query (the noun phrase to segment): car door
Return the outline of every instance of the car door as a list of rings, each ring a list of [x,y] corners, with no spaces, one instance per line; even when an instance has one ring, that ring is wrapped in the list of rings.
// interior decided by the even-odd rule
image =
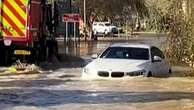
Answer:
[[[167,74],[168,72],[168,65],[167,61],[166,61],[162,51],[156,47],[152,47],[151,49],[151,53],[152,65],[151,64],[152,72],[155,73],[156,75]],[[162,59],[158,61],[154,60],[154,56],[157,56],[161,58]]]

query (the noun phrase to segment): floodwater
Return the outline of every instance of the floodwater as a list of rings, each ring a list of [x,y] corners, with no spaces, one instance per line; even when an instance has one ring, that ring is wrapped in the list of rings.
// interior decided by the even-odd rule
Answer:
[[[110,80],[101,80],[93,81],[81,80],[80,76],[81,76],[82,67],[75,67],[65,67],[56,69],[48,72],[50,73],[37,75],[37,77],[28,75],[10,76],[0,77],[0,109],[3,110],[79,110],[145,110],[194,110],[194,77],[182,77],[175,75],[178,73],[186,73],[189,71],[183,67],[174,67],[173,72],[173,76],[168,78],[156,78],[134,77],[130,77],[124,80],[120,79]],[[111,44],[115,42],[110,41],[108,42],[91,42],[75,44],[70,44],[64,51],[62,48],[61,52],[65,51],[70,54],[84,58],[89,59],[89,55],[94,53],[98,53],[106,47]],[[148,38],[147,40],[141,40],[150,43],[155,43],[154,45],[160,46],[164,40],[158,40],[158,37],[155,41]]]
[[[64,43],[64,41],[62,40],[58,42],[59,44],[59,53],[62,54],[69,54],[74,56],[87,57],[88,57],[88,55],[96,54],[101,52],[106,48],[111,45],[117,43],[141,43],[150,44],[159,47],[163,49],[167,39],[165,36],[155,37],[151,36],[147,37],[141,36],[143,37],[127,38],[113,38],[115,37],[108,39],[110,38],[102,38],[98,41],[86,41],[88,42],[81,41],[81,42],[70,40]]]
[[[37,79],[21,79],[5,81],[0,81],[0,98],[1,102],[0,105],[1,109],[6,110],[69,110],[108,110],[165,110],[194,110],[194,78],[186,77],[155,78],[150,78],[136,77],[123,80],[112,80],[84,81],[80,79],[80,69],[76,69],[77,73],[73,72],[65,73],[66,70],[61,69],[56,71],[52,74],[63,73],[63,74],[54,76],[56,75],[49,76],[48,74],[45,78]]]

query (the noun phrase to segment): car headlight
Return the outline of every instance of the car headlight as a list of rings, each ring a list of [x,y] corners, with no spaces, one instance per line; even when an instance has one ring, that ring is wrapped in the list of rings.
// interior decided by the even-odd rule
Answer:
[[[90,71],[90,69],[89,68],[85,68],[84,67],[83,72],[88,74]]]
[[[142,75],[147,72],[144,70],[139,70],[137,71],[127,72],[127,75],[132,76],[137,76]]]

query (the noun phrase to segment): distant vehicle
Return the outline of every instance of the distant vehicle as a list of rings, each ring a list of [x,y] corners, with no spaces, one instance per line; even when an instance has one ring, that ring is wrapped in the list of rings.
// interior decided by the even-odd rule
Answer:
[[[116,26],[112,25],[108,22],[94,22],[92,26],[92,30],[94,34],[94,35],[101,34],[105,34],[105,35],[118,33],[118,30]]]
[[[91,80],[94,79],[101,79],[120,78],[124,78],[136,76],[143,76],[148,77],[157,76],[163,76],[161,77],[169,76],[171,73],[171,68],[167,61],[166,61],[162,51],[156,47],[144,44],[130,44],[126,43],[128,44],[116,44],[109,47],[100,55],[99,56],[95,55],[92,55],[92,58],[97,58],[94,60],[86,66],[84,68],[82,74],[82,78]]]

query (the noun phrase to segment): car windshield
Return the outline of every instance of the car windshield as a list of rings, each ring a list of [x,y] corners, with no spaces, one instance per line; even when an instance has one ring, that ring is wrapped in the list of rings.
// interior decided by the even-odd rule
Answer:
[[[123,59],[128,59],[143,60],[149,60],[149,50],[144,48],[140,48],[128,47],[110,47],[104,51],[100,57],[101,58],[108,58]]]

